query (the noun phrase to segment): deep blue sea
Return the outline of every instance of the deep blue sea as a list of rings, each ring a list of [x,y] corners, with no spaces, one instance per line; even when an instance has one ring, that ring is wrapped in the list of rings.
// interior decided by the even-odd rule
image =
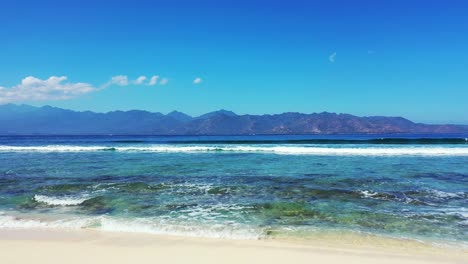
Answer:
[[[224,136],[210,137],[92,136],[66,136],[0,137],[0,229],[42,228],[47,229],[90,229],[104,231],[131,232],[236,239],[286,239],[290,238],[311,239],[322,232],[368,234],[460,246],[468,245],[468,135],[441,135],[437,136],[411,135],[399,136],[385,135],[363,136],[342,135],[338,136]]]

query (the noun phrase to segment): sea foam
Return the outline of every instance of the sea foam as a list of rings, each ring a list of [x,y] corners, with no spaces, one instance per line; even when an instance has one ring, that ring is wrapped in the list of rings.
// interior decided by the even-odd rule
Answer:
[[[0,229],[11,229],[15,230],[22,229],[51,229],[64,230],[89,229],[106,232],[142,233],[149,234],[212,238],[255,240],[263,237],[263,229],[239,224],[222,224],[200,225],[190,222],[175,222],[167,219],[147,218],[120,218],[107,216],[85,217],[73,217],[62,219],[43,219],[36,216],[21,216],[21,217],[10,215],[0,214]]]
[[[89,152],[106,151],[129,152],[144,152],[167,153],[207,153],[211,152],[222,153],[259,153],[285,155],[312,155],[335,156],[468,156],[468,147],[421,147],[417,146],[411,147],[397,147],[393,146],[365,147],[361,146],[351,147],[325,147],[309,146],[305,145],[301,146],[283,146],[279,145],[267,146],[258,146],[254,145],[248,146],[224,145],[214,146],[201,145],[193,146],[158,145],[136,146],[86,146],[64,145],[28,146],[5,146],[0,146],[0,152]]]
[[[38,195],[34,195],[34,200],[38,202],[53,206],[69,206],[78,205],[91,198],[92,197],[86,196],[64,196],[60,197],[54,196]]]
[[[161,235],[167,235],[195,237],[234,239],[253,240],[260,239],[263,235],[263,230],[261,229],[239,224],[219,224],[203,225],[194,223],[190,221],[184,223],[171,221],[167,219],[147,219],[143,218],[129,219],[123,219],[107,217],[101,217],[99,230],[105,231],[116,232],[143,233]]]
[[[35,218],[31,216],[32,217],[21,217],[10,215],[0,214],[0,229],[29,229],[33,228],[46,229],[79,229],[84,228],[90,226],[94,223],[94,219],[88,218],[78,218],[78,217],[66,219],[55,219],[57,220]]]

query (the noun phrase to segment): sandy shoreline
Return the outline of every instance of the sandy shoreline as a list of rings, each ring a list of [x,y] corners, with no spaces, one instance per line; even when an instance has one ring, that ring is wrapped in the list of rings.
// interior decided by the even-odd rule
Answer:
[[[114,233],[91,231],[26,230],[1,230],[0,235],[0,252],[2,263],[98,263],[397,263],[462,263],[468,259],[468,254],[466,250],[437,248],[412,242],[400,242],[394,243],[390,241],[378,243],[376,239],[350,244],[349,238],[345,238],[341,241],[312,241],[308,243],[296,241],[258,240],[253,241],[193,238],[125,233]]]

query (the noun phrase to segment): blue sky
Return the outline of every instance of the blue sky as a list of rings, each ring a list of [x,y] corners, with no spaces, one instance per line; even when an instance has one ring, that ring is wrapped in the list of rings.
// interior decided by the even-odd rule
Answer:
[[[468,123],[468,5],[466,1],[346,1],[253,1],[100,1],[83,1],[72,3],[61,1],[19,1],[0,4],[0,103],[25,103],[39,106],[47,104],[71,109],[100,111],[141,109],[166,113],[176,109],[194,115],[224,108],[243,114],[256,114],[290,112],[331,112],[370,115],[404,116],[415,121],[441,123]],[[156,76],[156,84],[148,85],[151,76]]]

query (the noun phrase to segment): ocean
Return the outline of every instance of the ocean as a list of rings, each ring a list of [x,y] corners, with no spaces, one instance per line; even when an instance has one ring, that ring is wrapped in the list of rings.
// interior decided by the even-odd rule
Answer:
[[[424,135],[377,135],[365,136],[342,135],[338,136],[81,136],[0,136],[0,229],[85,229],[116,232],[126,232],[233,239],[312,239],[324,233],[339,234],[343,232],[419,241],[432,244],[468,247],[468,135],[440,135],[436,137]]]

